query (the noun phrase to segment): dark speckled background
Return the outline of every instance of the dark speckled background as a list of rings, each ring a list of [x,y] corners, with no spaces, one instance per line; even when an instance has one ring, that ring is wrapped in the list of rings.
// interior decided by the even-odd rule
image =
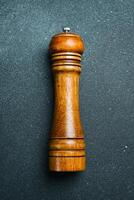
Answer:
[[[0,47],[0,200],[134,200],[134,0],[76,0],[68,0],[64,1],[60,0],[11,0],[0,0],[0,7],[1,20],[0,37],[1,42]],[[64,26],[69,26],[74,31],[80,34],[84,39],[86,48],[83,61],[83,68],[81,76],[80,95],[81,116],[85,132],[87,148],[87,168],[86,172],[82,173],[53,174],[48,171],[48,162],[47,158],[49,131],[50,131],[53,108],[53,85],[52,78],[48,56],[48,45],[53,34],[60,32]]]

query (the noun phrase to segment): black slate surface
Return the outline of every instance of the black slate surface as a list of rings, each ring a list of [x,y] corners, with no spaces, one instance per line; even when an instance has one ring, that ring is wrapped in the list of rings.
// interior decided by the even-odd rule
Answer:
[[[106,0],[92,0],[88,1],[82,0],[65,1],[55,0],[36,0],[32,1],[20,0],[0,0],[1,27],[0,43],[0,200],[91,200],[134,200],[134,87],[134,0],[114,0],[110,1]],[[80,98],[81,116],[84,128],[87,147],[87,170],[83,173],[66,173],[56,174],[48,172],[48,141],[51,124],[53,108],[53,86],[51,70],[48,55],[48,47],[51,37],[55,34],[62,31],[63,26],[68,26],[74,31],[80,34],[84,38],[86,49],[84,55],[80,89]]]

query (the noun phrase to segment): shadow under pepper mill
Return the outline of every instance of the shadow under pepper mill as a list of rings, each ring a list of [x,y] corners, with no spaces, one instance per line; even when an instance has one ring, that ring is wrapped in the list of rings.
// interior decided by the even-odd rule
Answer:
[[[76,171],[81,171],[85,170],[85,160],[86,162],[85,153],[85,145],[83,131],[80,119],[79,106],[79,78],[81,70],[81,66],[80,62],[81,60],[81,56],[84,50],[84,46],[83,42],[81,38],[78,34],[70,32],[70,28],[63,28],[64,32],[57,34],[53,36],[49,47],[51,55],[52,63],[52,69],[54,76],[55,105],[54,110],[53,122],[51,132],[49,147],[49,169],[52,171],[62,172],[71,171],[75,172]]]

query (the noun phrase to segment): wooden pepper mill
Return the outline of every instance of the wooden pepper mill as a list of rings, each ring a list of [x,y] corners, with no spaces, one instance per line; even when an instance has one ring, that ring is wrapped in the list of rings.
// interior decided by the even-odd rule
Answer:
[[[81,38],[78,34],[70,32],[70,28],[63,28],[64,32],[57,34],[53,36],[49,46],[51,55],[52,63],[52,70],[54,75],[55,99],[55,105],[53,123],[51,133],[51,137],[49,147],[49,167],[51,171],[63,172],[70,171],[81,171],[85,170],[85,147],[83,131],[80,119],[79,106],[79,78],[81,70],[81,66],[80,62],[81,60],[81,56],[84,50],[84,46],[83,42]]]

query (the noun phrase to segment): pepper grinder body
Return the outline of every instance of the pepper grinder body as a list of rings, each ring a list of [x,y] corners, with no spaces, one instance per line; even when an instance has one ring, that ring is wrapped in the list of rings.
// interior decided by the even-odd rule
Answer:
[[[81,69],[81,65],[80,63],[82,54],[84,50],[84,46],[83,42],[81,38],[78,34],[67,32],[61,33],[53,36],[49,47],[51,55],[52,63],[52,69],[54,77],[54,84],[55,100],[53,122],[51,132],[49,147],[49,167],[51,171],[64,172],[73,171],[73,172],[77,171],[81,171],[85,170],[86,161],[85,154],[85,146],[83,130],[81,123],[80,117],[79,104],[79,81]]]

